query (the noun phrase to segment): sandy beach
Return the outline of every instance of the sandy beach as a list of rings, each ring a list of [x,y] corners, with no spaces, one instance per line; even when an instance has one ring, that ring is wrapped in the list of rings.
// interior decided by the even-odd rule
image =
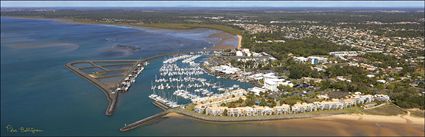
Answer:
[[[237,35],[238,39],[238,46],[237,47],[238,49],[242,48],[242,36],[241,35]]]
[[[360,114],[340,114],[336,115],[326,116],[321,116],[309,118],[296,119],[299,120],[307,119],[324,120],[339,120],[360,121],[369,122],[386,123],[409,124],[421,125],[424,126],[424,118],[416,117],[408,115],[410,114],[402,115],[386,116],[382,115],[378,115]],[[186,117],[177,113],[169,113],[164,117],[172,117],[177,118]],[[280,120],[270,120],[273,121],[282,121]]]
[[[164,116],[165,117],[175,117],[173,118],[178,117],[182,117],[184,116],[177,113],[169,113]]]
[[[358,114],[357,114],[344,114],[340,115],[336,115],[321,117],[311,118],[313,119],[332,120],[346,120],[365,121],[382,123],[392,123],[405,124],[409,124],[424,125],[424,118],[415,117],[408,115],[387,116],[379,115]]]
[[[403,116],[388,116],[376,115],[354,114],[344,114],[320,117],[299,119],[277,120],[267,121],[245,122],[217,122],[201,121],[175,113],[170,113],[164,116],[168,118],[158,123],[166,125],[168,122],[190,123],[194,125],[190,125],[184,127],[189,129],[198,128],[202,128],[215,129],[208,126],[215,126],[217,125],[235,129],[230,131],[223,131],[218,135],[234,135],[230,133],[238,132],[238,134],[249,135],[272,135],[311,136],[315,136],[319,135],[324,136],[399,136],[424,136],[423,122],[423,118],[414,117],[405,115]],[[247,128],[252,128],[252,130],[245,130]],[[267,132],[257,132],[265,130]],[[246,128],[239,128],[242,126]],[[281,129],[279,130],[272,130],[274,129]],[[301,130],[303,132],[297,132]]]

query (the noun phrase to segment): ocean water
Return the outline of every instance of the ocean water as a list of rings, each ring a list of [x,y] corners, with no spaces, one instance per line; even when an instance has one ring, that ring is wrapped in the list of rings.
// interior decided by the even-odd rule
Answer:
[[[181,30],[168,30],[133,28],[108,25],[94,25],[70,23],[43,19],[25,19],[1,17],[1,135],[33,135],[29,133],[11,133],[6,130],[7,125],[17,128],[22,127],[29,127],[44,130],[34,135],[140,135],[148,129],[140,128],[130,132],[122,133],[118,130],[126,123],[130,123],[161,111],[153,105],[148,97],[152,81],[162,63],[160,59],[154,60],[145,70],[128,92],[121,95],[114,114],[109,117],[104,115],[107,103],[106,99],[102,92],[85,79],[79,77],[64,67],[67,62],[78,60],[95,59],[135,59],[155,55],[160,53],[199,49],[213,46],[217,39],[207,37],[220,31],[205,29]],[[138,50],[132,50],[116,48],[116,45],[124,45],[134,47]],[[229,85],[238,83],[230,80],[221,81]],[[250,85],[239,83],[245,88]],[[162,129],[157,129],[158,133],[162,133]]]
[[[220,39],[208,37],[220,31],[207,29],[181,30],[167,30],[134,28],[106,25],[80,24],[41,19],[24,19],[1,17],[1,129],[1,135],[27,135],[50,136],[70,135],[125,136],[149,136],[160,135],[164,136],[179,135],[241,135],[245,136],[254,135],[318,135],[325,136],[334,135],[339,136],[354,135],[358,136],[373,135],[405,135],[424,135],[423,126],[414,125],[335,120],[317,120],[311,119],[231,123],[204,122],[180,116],[167,118],[153,122],[149,125],[137,128],[128,132],[120,132],[119,129],[125,125],[160,112],[161,110],[154,106],[149,98],[151,82],[158,73],[158,69],[161,65],[161,59],[153,60],[145,69],[127,93],[121,94],[115,112],[109,117],[104,115],[107,104],[106,98],[102,92],[88,81],[75,75],[63,66],[68,62],[77,60],[98,59],[134,59],[146,57],[166,52],[172,52],[190,49],[194,50],[212,46]],[[244,88],[250,87],[249,84],[229,80],[219,79],[206,75],[205,77],[218,81],[227,86],[237,84]],[[10,132],[7,127],[18,128],[22,127],[39,129],[44,131],[35,133]],[[120,48],[116,45],[123,45],[131,48]],[[227,41],[226,43],[237,43],[237,41]]]

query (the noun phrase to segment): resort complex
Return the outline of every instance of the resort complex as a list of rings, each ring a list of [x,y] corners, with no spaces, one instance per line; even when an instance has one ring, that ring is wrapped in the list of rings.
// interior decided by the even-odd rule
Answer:
[[[391,99],[388,95],[380,94],[364,94],[360,92],[351,93],[338,97],[329,97],[328,93],[314,92],[312,86],[305,86],[305,84],[294,83],[279,76],[271,70],[261,71],[254,71],[256,67],[252,67],[248,69],[244,68],[233,67],[231,62],[227,63],[224,58],[220,61],[220,57],[235,58],[239,61],[246,60],[256,62],[269,63],[275,59],[266,53],[260,53],[251,52],[246,49],[236,49],[229,51],[204,51],[176,54],[172,56],[165,56],[155,78],[151,83],[152,94],[148,97],[152,99],[154,104],[164,110],[163,113],[141,120],[122,128],[123,132],[134,128],[157,117],[161,117],[166,113],[173,112],[203,120],[214,121],[234,121],[227,118],[230,117],[246,117],[237,121],[265,120],[282,119],[289,118],[285,115],[297,115],[297,114],[317,111],[338,110],[366,105],[363,108],[381,104],[391,103]],[[309,93],[305,91],[301,92],[301,96],[311,98],[308,102],[300,100],[295,102],[291,102],[285,101],[285,98],[291,98],[300,94],[295,94],[291,95],[283,90],[300,89],[310,89]],[[215,82],[214,77],[219,79],[224,77],[244,82],[251,82],[255,87],[241,88],[238,84],[231,85]],[[243,55],[238,55],[238,51],[243,51]],[[276,117],[265,117],[274,115]],[[246,56],[251,54],[256,56]],[[207,79],[206,76],[212,77]]]
[[[245,91],[246,90],[241,89],[233,91],[226,92],[229,94],[222,95],[222,94],[215,96],[202,98],[201,101],[194,102],[195,106],[194,111],[198,113],[202,113],[207,115],[218,116],[231,116],[235,117],[246,116],[274,115],[279,115],[283,114],[308,112],[322,110],[331,110],[342,109],[371,102],[375,100],[385,102],[390,101],[390,98],[386,95],[360,95],[361,93],[354,94],[347,97],[343,99],[334,99],[327,101],[308,103],[298,103],[291,106],[287,104],[282,104],[279,106],[270,107],[266,106],[239,107],[234,108],[224,107],[219,105],[221,104],[236,101],[239,99],[245,99],[247,98],[243,95],[248,93]],[[235,93],[228,93],[233,92]]]

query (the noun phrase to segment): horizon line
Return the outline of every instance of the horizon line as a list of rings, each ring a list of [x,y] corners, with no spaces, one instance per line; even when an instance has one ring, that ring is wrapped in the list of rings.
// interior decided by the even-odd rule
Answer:
[[[1,8],[47,8],[51,7],[64,8],[80,7],[95,8],[97,7],[102,8],[114,8],[112,7],[120,8],[129,7],[127,8],[148,7],[166,8],[179,7],[183,8],[190,7],[199,7],[234,8],[255,7],[272,8],[280,8],[278,7],[287,8],[424,8],[425,1],[1,1]]]

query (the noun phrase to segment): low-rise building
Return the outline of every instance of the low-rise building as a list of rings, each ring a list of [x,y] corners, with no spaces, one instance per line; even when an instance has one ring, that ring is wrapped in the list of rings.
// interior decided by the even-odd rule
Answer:
[[[248,91],[252,92],[256,95],[260,95],[260,93],[265,93],[267,90],[263,88],[255,87],[251,88],[249,88]]]
[[[359,54],[359,52],[357,51],[334,51],[336,52],[331,52],[328,54],[336,57],[347,56],[353,57],[354,56],[358,56]]]
[[[242,51],[236,51],[236,56],[244,56]]]
[[[271,91],[277,91],[280,89],[276,88],[280,85],[292,87],[294,86],[292,82],[288,81],[287,81],[284,79],[279,78],[273,73],[268,73],[263,75],[264,79],[264,83],[263,88],[267,89]]]
[[[306,63],[315,64],[313,65],[318,64],[327,63],[327,59],[328,60],[326,57],[314,56],[305,57],[299,56],[301,57],[293,57],[294,60],[301,63]]]
[[[266,106],[240,107],[232,108],[224,107],[217,105],[224,101],[217,100],[207,100],[196,102],[194,102],[196,105],[194,109],[196,113],[201,113],[205,112],[206,115],[219,116],[223,116],[226,110],[227,112],[227,116],[237,117],[248,116],[254,116],[277,115],[293,113],[299,113],[315,111],[320,110],[334,110],[346,108],[351,107],[355,105],[368,103],[375,100],[382,101],[390,101],[389,96],[381,94],[373,95],[363,95],[359,92],[354,93],[356,94],[349,95],[342,99],[334,99],[327,101],[316,102],[310,103],[297,103],[292,106],[285,104],[271,108]],[[242,89],[235,92],[242,92]],[[224,97],[227,95],[223,95],[220,97]],[[218,102],[220,103],[213,103]]]
[[[214,69],[212,70],[217,71],[221,73],[228,74],[235,74],[235,73],[240,71],[240,69],[238,68],[226,65],[219,65],[221,66],[216,66],[212,68]]]

